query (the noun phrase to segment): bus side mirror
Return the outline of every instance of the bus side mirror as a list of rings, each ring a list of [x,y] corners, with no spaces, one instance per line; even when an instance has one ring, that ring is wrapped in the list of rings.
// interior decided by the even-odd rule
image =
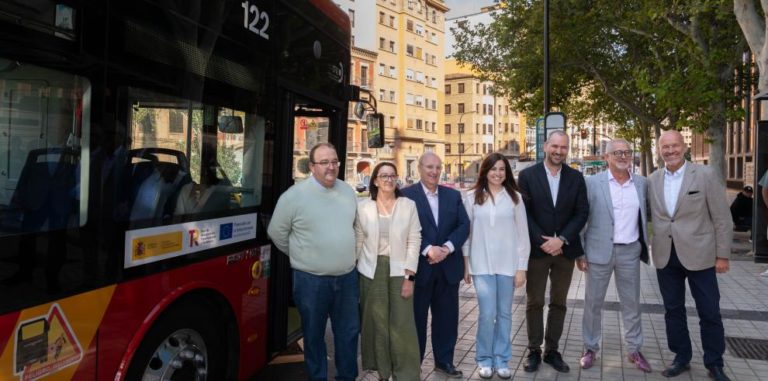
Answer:
[[[218,123],[218,130],[223,133],[244,133],[243,119],[239,116],[223,115],[219,116]]]
[[[384,115],[381,113],[372,113],[367,116],[367,126],[368,148],[381,148],[384,146],[385,136]]]

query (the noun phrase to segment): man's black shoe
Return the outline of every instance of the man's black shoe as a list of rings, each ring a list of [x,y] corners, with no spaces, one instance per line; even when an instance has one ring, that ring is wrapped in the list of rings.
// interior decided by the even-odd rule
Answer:
[[[524,370],[529,373],[537,371],[539,367],[542,360],[541,355],[541,350],[530,350],[526,360],[524,364]]]
[[[730,378],[724,373],[723,368],[724,367],[717,366],[713,366],[708,368],[709,370],[709,377],[716,381],[730,381]]]
[[[462,371],[457,369],[451,364],[445,364],[441,366],[437,365],[435,367],[435,371],[444,375],[449,378],[461,378],[463,375]]]
[[[674,362],[668,367],[661,372],[664,377],[675,377],[686,371],[690,369],[690,365],[688,363],[684,364],[678,362]]]
[[[561,354],[557,351],[548,351],[545,353],[543,361],[546,363],[550,364],[553,368],[559,372],[566,373],[570,371],[569,367],[563,360]]]

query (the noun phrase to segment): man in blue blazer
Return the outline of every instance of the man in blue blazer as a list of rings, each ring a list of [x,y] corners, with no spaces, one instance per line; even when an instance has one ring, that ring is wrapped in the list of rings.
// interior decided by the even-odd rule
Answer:
[[[542,360],[541,343],[545,345],[543,360],[560,372],[568,372],[569,368],[558,349],[558,344],[562,334],[566,313],[566,301],[574,266],[574,260],[584,253],[579,235],[588,218],[589,210],[585,181],[581,173],[564,164],[569,148],[569,137],[561,130],[556,130],[549,135],[544,145],[545,161],[520,172],[518,183],[523,196],[527,213],[531,251],[528,268],[526,291],[527,295],[526,318],[529,353],[524,365],[525,372],[537,371]],[[545,332],[543,314],[546,287],[548,278],[551,283],[549,308]]]
[[[403,189],[402,194],[416,203],[422,234],[419,262],[414,293],[414,311],[421,356],[423,361],[426,344],[427,319],[430,308],[432,313],[432,347],[436,371],[450,377],[462,377],[462,372],[453,365],[454,351],[458,335],[458,296],[459,284],[464,275],[464,264],[461,248],[468,236],[470,223],[461,199],[461,194],[456,190],[438,185],[442,168],[442,161],[435,153],[426,153],[419,160],[418,168],[420,176],[420,182]]]

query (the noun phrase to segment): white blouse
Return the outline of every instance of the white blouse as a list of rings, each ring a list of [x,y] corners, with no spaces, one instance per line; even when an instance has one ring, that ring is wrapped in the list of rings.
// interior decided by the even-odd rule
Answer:
[[[475,191],[467,192],[464,202],[470,221],[470,235],[463,247],[463,255],[469,257],[469,273],[473,275],[497,275],[514,276],[517,270],[527,270],[530,251],[530,244],[525,207],[521,195],[517,193],[518,201],[516,205],[506,190],[502,190],[493,201],[489,196],[482,205],[475,205]]]

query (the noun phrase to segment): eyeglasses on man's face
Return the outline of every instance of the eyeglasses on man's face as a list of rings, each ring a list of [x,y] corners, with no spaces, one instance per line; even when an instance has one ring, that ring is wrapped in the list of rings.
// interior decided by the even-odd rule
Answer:
[[[334,167],[338,167],[340,163],[338,160],[329,161],[325,160],[318,162],[313,162],[313,164],[323,167],[333,166]]]
[[[398,176],[393,174],[392,175],[386,174],[380,174],[376,176],[379,180],[386,181],[396,181],[398,178]]]
[[[633,153],[633,151],[631,150],[617,150],[610,153],[615,157],[631,157]]]

